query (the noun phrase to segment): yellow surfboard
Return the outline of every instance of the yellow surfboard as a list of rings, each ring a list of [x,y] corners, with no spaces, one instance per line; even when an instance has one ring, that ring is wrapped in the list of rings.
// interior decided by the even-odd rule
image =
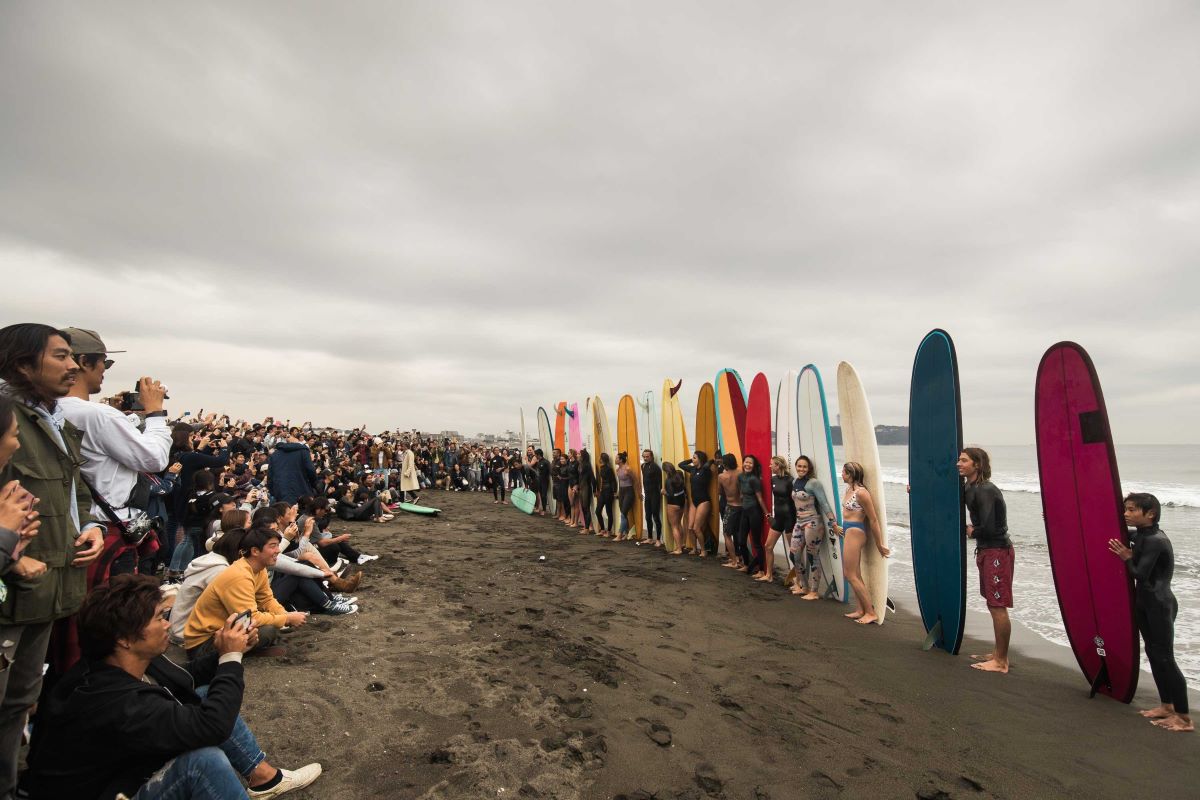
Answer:
[[[613,437],[611,436],[609,423],[606,411],[600,397],[597,395],[592,398],[590,406],[592,421],[592,454],[594,475],[598,478],[600,473],[600,453],[605,453],[609,455],[610,461],[615,471],[615,459],[612,449]]]
[[[685,426],[677,395],[683,381],[674,384],[669,378],[663,382],[662,399],[662,457],[664,463],[669,462],[676,465],[691,457]],[[664,545],[669,552],[679,546],[675,541],[669,525],[664,527],[663,533]]]
[[[630,536],[636,540],[642,539],[642,522],[643,502],[641,494],[641,477],[640,473],[641,453],[637,420],[637,408],[631,395],[625,394],[619,402],[617,432],[618,452],[626,452],[628,459],[628,467],[632,471],[635,503],[628,517]]]
[[[697,402],[695,430],[695,450],[704,452],[708,459],[713,459],[718,448],[715,397],[712,383],[704,383],[700,390]],[[710,541],[714,544],[719,543],[719,485],[714,474],[711,480],[709,494],[710,510],[706,538],[711,537]],[[698,500],[693,498],[694,504]]]

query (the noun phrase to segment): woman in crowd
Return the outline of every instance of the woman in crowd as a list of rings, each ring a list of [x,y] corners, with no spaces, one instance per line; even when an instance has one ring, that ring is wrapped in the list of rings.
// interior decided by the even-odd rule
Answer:
[[[792,494],[793,485],[789,467],[785,459],[777,455],[772,457],[770,464],[771,478],[771,488],[773,499],[773,511],[770,529],[764,547],[764,573],[756,579],[768,583],[774,579],[774,548],[780,537],[786,533],[790,535],[795,525],[797,513]]]
[[[662,467],[664,475],[663,490],[666,503],[666,517],[674,540],[677,544],[683,540],[682,523],[687,502],[687,493],[683,475],[672,463],[664,461]],[[661,531],[659,538],[655,541],[654,546],[660,549],[663,545]],[[683,552],[677,548],[676,553]]]
[[[219,449],[214,455],[206,452],[214,442],[214,438],[206,433],[198,435],[193,427],[186,423],[177,423],[172,430],[172,446],[170,452],[170,461],[180,463],[175,500],[168,507],[173,515],[168,521],[166,536],[175,538],[177,548],[182,542],[182,526],[185,507],[191,496],[194,485],[193,476],[199,472],[226,467],[229,461],[229,451],[227,447]],[[209,486],[208,491],[212,491],[215,486]],[[173,556],[172,565],[177,563]],[[188,561],[192,554],[188,553]]]
[[[662,533],[662,515],[663,479],[662,470],[656,461],[654,454],[650,449],[642,450],[642,463],[640,472],[642,481],[643,501],[643,514],[647,535],[646,539],[639,539],[637,545],[654,542],[661,547]]]
[[[11,480],[0,491],[0,574],[6,573],[12,565],[19,560],[27,542],[35,536],[40,525],[34,496],[22,487],[17,480]],[[21,446],[18,435],[18,421],[13,400],[4,394],[0,394],[0,469],[6,467],[14,454]],[[7,587],[0,581],[0,601],[7,596]],[[44,568],[44,564],[38,561],[38,568]]]
[[[762,533],[763,521],[767,511],[763,493],[761,465],[755,455],[746,455],[743,460],[742,470],[738,477],[738,485],[741,503],[741,535],[748,553],[748,562],[739,571],[749,574],[753,577],[761,576],[764,564]]]
[[[834,531],[839,531],[845,537],[844,550],[844,571],[856,598],[856,609],[845,616],[861,624],[875,623],[878,618],[867,587],[861,575],[861,561],[863,548],[874,545],[882,557],[890,556],[890,549],[882,545],[879,522],[875,510],[874,500],[864,484],[866,470],[857,462],[845,462],[841,478],[847,487],[842,499],[843,527]]]
[[[378,497],[360,500],[356,500],[354,483],[349,483],[344,488],[337,502],[336,513],[339,518],[348,521],[371,521],[377,523],[389,522],[394,516],[386,512]]]
[[[621,516],[618,534],[614,537],[615,541],[639,538],[631,531],[630,517],[635,504],[633,473],[628,464],[628,452],[622,451],[617,454],[616,461],[616,472],[618,495],[618,506]]]
[[[820,599],[819,590],[820,567],[819,551],[823,541],[836,526],[836,516],[823,486],[817,477],[815,466],[808,456],[801,455],[795,462],[795,478],[792,485],[792,494],[796,517],[790,549],[795,567],[795,580],[791,591],[805,600]]]
[[[579,499],[579,454],[572,448],[567,454],[567,462],[564,472],[567,489],[568,502],[571,510],[569,525],[575,527],[582,525],[582,516]]]
[[[613,505],[616,493],[616,477],[609,454],[602,452],[599,456],[599,468],[597,478],[597,506],[596,511],[597,535],[608,539],[612,534],[613,522]]]
[[[679,463],[679,468],[690,475],[691,507],[688,515],[686,537],[686,541],[676,540],[675,555],[682,554],[686,550],[705,558],[706,532],[711,511],[710,490],[713,477],[713,466],[705,452],[701,450],[696,450],[691,460]]]
[[[596,487],[596,478],[592,464],[592,459],[587,449],[585,448],[580,451],[579,470],[578,497],[582,519],[578,529],[582,534],[592,529],[593,522],[592,517],[592,508]]]

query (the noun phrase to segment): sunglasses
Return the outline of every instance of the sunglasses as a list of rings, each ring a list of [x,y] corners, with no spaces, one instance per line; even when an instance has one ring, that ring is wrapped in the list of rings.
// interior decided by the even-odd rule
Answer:
[[[111,359],[105,359],[103,362],[105,369],[110,369],[115,365],[115,361]],[[73,359],[78,365],[80,362],[80,360],[84,354],[74,354]]]

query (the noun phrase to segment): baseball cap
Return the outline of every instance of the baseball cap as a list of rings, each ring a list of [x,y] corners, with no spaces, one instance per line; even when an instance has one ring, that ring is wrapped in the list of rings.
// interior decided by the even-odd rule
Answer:
[[[105,344],[95,331],[79,328],[69,327],[62,330],[70,337],[73,352],[77,354],[100,354],[123,353],[128,351],[118,351],[108,350]]]

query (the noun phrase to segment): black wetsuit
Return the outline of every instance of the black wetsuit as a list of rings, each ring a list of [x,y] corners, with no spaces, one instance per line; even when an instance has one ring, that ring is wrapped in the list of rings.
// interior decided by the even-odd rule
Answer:
[[[613,505],[617,489],[615,472],[611,466],[601,466],[599,473],[596,516],[598,526],[603,530],[611,533],[614,522],[613,515]]]
[[[494,500],[499,501],[506,501],[506,490],[504,482],[504,476],[507,466],[507,461],[502,455],[496,455],[491,458],[489,462],[489,470]]]
[[[551,479],[551,471],[548,462],[543,458],[539,458],[537,466],[538,486],[542,509],[546,510],[548,506],[548,496]]]
[[[661,500],[662,496],[662,470],[656,462],[652,461],[641,465],[641,472],[644,496],[644,515],[648,538],[662,540]]]
[[[1174,623],[1178,610],[1178,604],[1171,588],[1174,560],[1172,543],[1158,526],[1136,529],[1131,536],[1132,557],[1125,565],[1135,582],[1135,618],[1145,644],[1145,650],[1162,704],[1172,704],[1178,714],[1188,714],[1188,703],[1186,679],[1176,662],[1173,651]]]
[[[762,571],[765,565],[762,528],[763,512],[758,500],[757,494],[762,491],[762,482],[760,477],[743,473],[738,475],[738,485],[742,503],[739,526],[735,538],[735,546],[751,574]]]
[[[592,523],[592,502],[595,491],[596,481],[591,462],[587,459],[581,459],[579,470],[578,485],[578,494],[585,528],[590,528]]]
[[[792,479],[786,476],[773,476],[771,481],[773,500],[773,517],[771,526],[772,530],[789,533],[794,529],[797,519],[797,513],[794,499],[792,495],[793,483]]]

